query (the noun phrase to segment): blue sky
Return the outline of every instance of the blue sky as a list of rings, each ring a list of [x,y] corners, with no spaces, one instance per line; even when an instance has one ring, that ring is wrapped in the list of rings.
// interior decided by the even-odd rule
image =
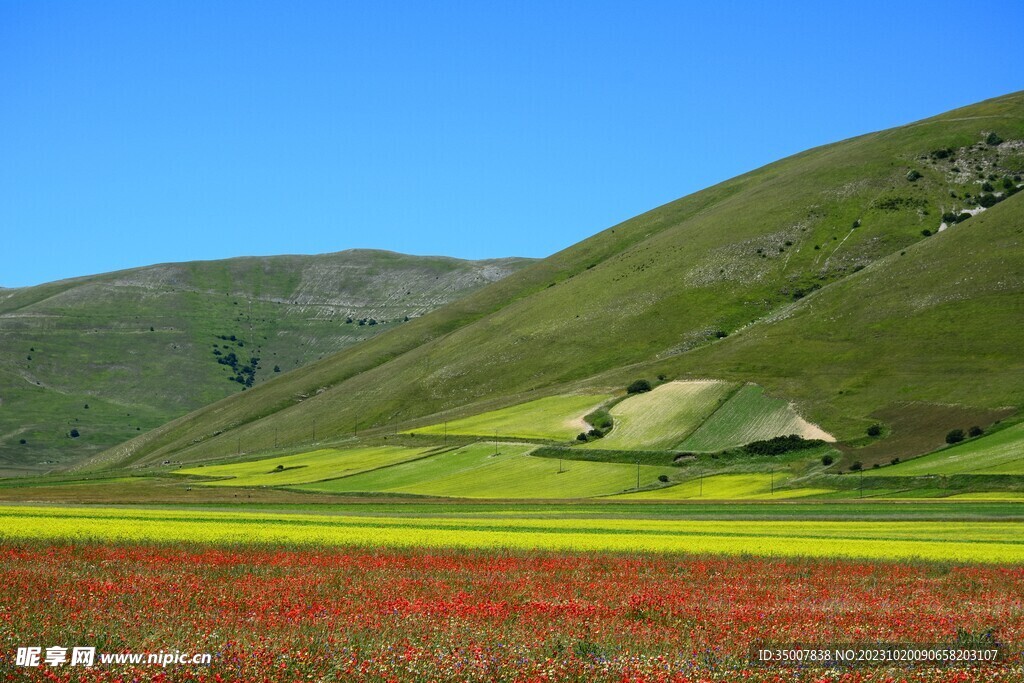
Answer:
[[[396,2],[184,2],[0,0],[0,286],[17,286],[159,262],[286,253],[318,253],[359,247],[464,257],[545,256],[645,210],[808,147],[904,123],[1024,87],[1015,60],[1024,30],[1024,6],[1013,1],[980,6],[974,3]]]

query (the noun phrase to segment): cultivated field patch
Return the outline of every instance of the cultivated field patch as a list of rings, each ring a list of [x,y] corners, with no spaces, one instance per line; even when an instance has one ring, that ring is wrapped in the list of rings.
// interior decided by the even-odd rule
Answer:
[[[639,473],[641,486],[650,485],[661,475],[672,473],[673,468],[594,462],[586,462],[533,457],[528,454],[534,445],[484,442],[376,471],[299,487],[303,490],[336,493],[395,493],[433,496],[479,498],[582,498],[606,495],[636,488]]]
[[[194,475],[226,478],[222,480],[202,482],[204,486],[285,486],[324,480],[346,476],[421,457],[431,449],[383,446],[349,449],[321,449],[303,453],[253,461],[220,465],[206,466],[177,470],[177,474]]]
[[[1024,422],[989,435],[985,435],[949,448],[880,470],[873,470],[866,473],[873,476],[918,476],[964,474],[991,474],[1024,475]]]
[[[604,438],[584,444],[582,448],[655,450],[672,448],[693,431],[710,415],[715,411],[735,388],[735,384],[711,380],[667,382],[649,392],[632,396],[612,407],[610,412],[614,420],[614,428]]]
[[[747,384],[734,394],[722,407],[717,410],[690,435],[676,447],[682,450],[701,452],[714,452],[743,445],[754,441],[795,434],[808,439],[821,439],[827,441],[835,441],[834,437],[801,417],[787,401],[766,396],[762,387],[754,384]]]
[[[687,480],[678,484],[657,489],[618,495],[615,499],[638,500],[681,500],[696,499],[719,500],[748,499],[754,500],[794,498],[830,494],[832,490],[821,488],[783,488],[789,479],[788,475],[781,474],[773,476],[769,473],[753,473],[751,474],[722,474]]]
[[[363,516],[108,508],[0,507],[0,540],[41,539],[230,543],[489,548],[638,552],[642,551],[777,556],[850,557],[881,559],[912,559],[990,563],[1024,563],[1024,544],[1018,522],[902,521],[896,522],[798,521],[687,521],[648,519],[558,518],[458,518],[414,516]]]
[[[524,438],[558,440],[570,440],[580,432],[588,429],[581,418],[609,399],[611,395],[591,395],[563,395],[547,397],[461,419],[409,430],[418,434],[441,435],[445,434],[488,437],[511,438]]]

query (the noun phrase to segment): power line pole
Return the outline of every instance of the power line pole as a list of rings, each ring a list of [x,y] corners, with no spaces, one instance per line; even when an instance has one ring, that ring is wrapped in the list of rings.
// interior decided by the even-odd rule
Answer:
[[[640,487],[640,461],[638,460],[636,461],[637,469],[637,481],[636,488],[639,489]]]
[[[316,420],[314,417],[312,420],[312,442],[315,443],[316,441]]]

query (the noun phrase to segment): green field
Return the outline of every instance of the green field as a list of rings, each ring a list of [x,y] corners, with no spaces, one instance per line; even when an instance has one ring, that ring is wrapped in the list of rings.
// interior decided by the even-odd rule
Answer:
[[[1020,423],[991,434],[982,436],[922,457],[878,470],[867,471],[866,475],[877,476],[900,477],[962,474],[983,474],[1024,475],[1024,423]]]
[[[766,396],[762,387],[748,383],[732,396],[722,407],[717,410],[693,433],[676,447],[682,450],[701,452],[712,452],[740,446],[753,441],[794,434],[809,438],[832,440],[829,436],[802,418],[787,401]]]
[[[584,498],[617,493],[637,487],[638,467],[633,465],[575,461],[533,457],[527,454],[535,447],[529,445],[499,443],[496,456],[494,443],[480,443],[384,469],[344,478],[297,487],[302,490],[335,493],[387,493],[470,498]],[[652,485],[660,474],[672,474],[673,468],[641,465],[639,469],[641,486]]]
[[[387,466],[421,457],[431,449],[427,448],[417,449],[385,446],[348,449],[323,449],[291,455],[246,462],[199,467],[177,470],[175,474],[229,478],[201,483],[207,486],[285,486],[332,479]]]
[[[614,420],[614,426],[611,432],[602,439],[589,442],[581,447],[618,450],[622,449],[655,450],[671,448],[700,425],[734,389],[735,385],[725,382],[701,380],[697,381],[676,381],[661,385],[649,392],[632,396],[612,407],[610,412]]]
[[[591,429],[582,418],[609,399],[611,395],[566,395],[546,397],[521,404],[461,419],[411,430],[417,434],[440,435],[444,434],[489,437],[497,435],[501,438],[524,438],[558,440],[572,440],[577,434]]]
[[[679,484],[652,490],[618,495],[615,499],[638,500],[677,500],[696,499],[721,500],[740,499],[749,500],[794,498],[827,494],[833,492],[829,489],[819,488],[782,488],[790,477],[781,474],[774,477],[770,474],[757,473],[755,474],[723,474],[688,480]]]
[[[637,519],[459,518],[420,516],[364,516],[97,508],[0,507],[0,539],[74,539],[78,540],[296,544],[425,547],[497,548],[634,552],[640,551],[931,560],[997,563],[1024,563],[1024,544],[1018,523],[994,522],[692,521]]]

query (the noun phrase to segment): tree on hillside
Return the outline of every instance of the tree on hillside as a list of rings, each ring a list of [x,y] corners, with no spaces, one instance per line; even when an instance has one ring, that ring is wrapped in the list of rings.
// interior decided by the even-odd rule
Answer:
[[[643,379],[637,379],[630,384],[627,388],[627,393],[631,394],[644,393],[652,390],[652,386],[649,380]]]

